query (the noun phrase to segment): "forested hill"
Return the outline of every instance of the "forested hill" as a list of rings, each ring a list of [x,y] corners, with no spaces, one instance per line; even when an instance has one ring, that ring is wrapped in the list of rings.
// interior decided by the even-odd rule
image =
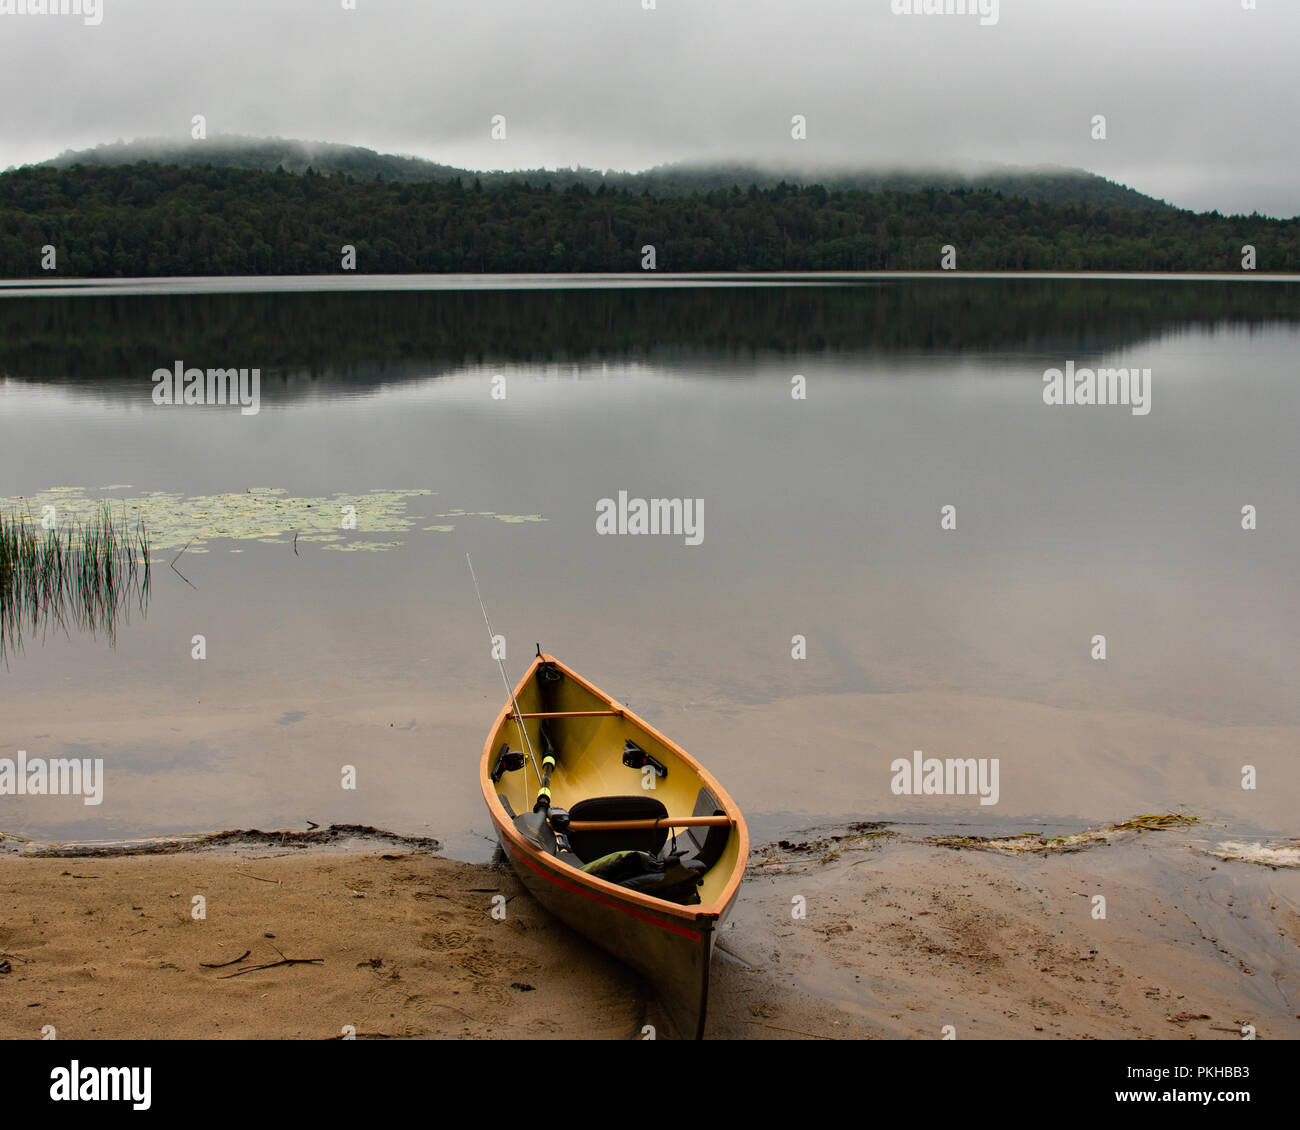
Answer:
[[[1083,170],[1058,167],[995,167],[975,174],[947,170],[882,171],[843,169],[766,168],[737,162],[663,165],[638,173],[573,168],[511,172],[476,172],[418,158],[381,154],[363,147],[321,142],[215,135],[202,141],[148,140],[113,143],[82,151],[69,151],[44,164],[59,168],[132,164],[143,161],[187,167],[207,165],[273,172],[280,168],[291,173],[345,174],[358,179],[415,183],[460,178],[468,183],[477,177],[486,188],[516,183],[566,188],[579,183],[594,192],[601,186],[660,195],[679,195],[718,189],[820,184],[829,190],[865,189],[915,191],[923,188],[989,190],[1043,202],[1067,202],[1137,208],[1168,208],[1166,203]]]
[[[0,174],[0,277],[53,277],[42,268],[43,247],[54,247],[58,277],[341,273],[344,246],[355,247],[355,269],[362,273],[449,272],[618,272],[643,270],[649,245],[658,271],[938,270],[946,244],[955,250],[957,270],[1240,271],[1243,244],[1255,246],[1259,271],[1300,272],[1300,221],[1026,201],[984,190],[828,190],[822,187],[731,188],[671,197],[574,185],[566,189],[515,183],[488,190],[475,180],[402,183],[226,168],[140,165],[59,169],[29,166]]]
[[[743,164],[690,165],[663,165],[637,174],[605,174],[606,184],[660,196],[741,187],[773,188],[783,183],[792,186],[821,186],[832,191],[857,189],[871,191],[891,190],[913,192],[925,189],[991,191],[1036,202],[1081,204],[1138,209],[1168,209],[1171,205],[1083,170],[1049,166],[1034,168],[1007,167],[978,173],[962,173],[951,170],[825,170],[810,172],[793,168],[775,171]],[[592,174],[583,181],[594,191],[602,174]]]

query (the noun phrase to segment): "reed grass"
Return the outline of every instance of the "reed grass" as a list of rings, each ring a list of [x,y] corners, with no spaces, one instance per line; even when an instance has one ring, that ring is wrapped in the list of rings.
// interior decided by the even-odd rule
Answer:
[[[135,603],[143,613],[148,599],[150,579],[150,544],[142,517],[131,523],[125,511],[116,519],[108,502],[100,503],[85,522],[73,521],[49,530],[23,511],[0,512],[0,657],[7,658],[8,651],[20,648],[25,635],[45,634],[52,625],[68,633],[71,627],[105,635],[111,644],[115,643],[117,622]]]

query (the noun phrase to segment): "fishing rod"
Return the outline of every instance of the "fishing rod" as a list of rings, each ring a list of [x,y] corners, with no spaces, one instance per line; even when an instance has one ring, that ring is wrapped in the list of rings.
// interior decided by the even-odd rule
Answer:
[[[503,662],[499,654],[496,656],[502,679],[513,707],[517,725],[523,744],[540,783],[545,779],[538,765],[520,713],[519,705],[505,671]],[[469,553],[466,553],[467,560],[476,592],[494,651],[496,650],[495,638],[478,584]]]

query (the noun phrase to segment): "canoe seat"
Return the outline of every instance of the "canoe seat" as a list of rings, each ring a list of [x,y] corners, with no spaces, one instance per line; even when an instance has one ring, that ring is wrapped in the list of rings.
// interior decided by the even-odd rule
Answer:
[[[594,861],[619,851],[632,850],[656,856],[664,846],[668,833],[666,828],[569,832],[569,840],[575,854],[585,861]],[[571,821],[594,820],[639,820],[665,818],[668,814],[666,807],[656,798],[643,795],[592,797],[573,804],[569,811]]]

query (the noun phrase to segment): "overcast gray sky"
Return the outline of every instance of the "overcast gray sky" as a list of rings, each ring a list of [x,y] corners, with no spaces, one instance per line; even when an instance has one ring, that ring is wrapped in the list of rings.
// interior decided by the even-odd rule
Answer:
[[[1293,216],[1300,212],[1299,78],[1300,0],[1190,0],[999,0],[996,23],[982,24],[979,15],[895,15],[903,0],[657,0],[652,11],[637,0],[357,0],[353,11],[342,0],[102,0],[102,23],[90,27],[77,15],[0,14],[0,168],[114,140],[188,134],[192,114],[205,114],[209,131],[344,142],[475,168],[586,166],[627,169],[692,159],[761,159],[798,167],[837,165],[939,166],[961,161],[1081,166],[1187,208]],[[807,118],[807,141],[790,137],[795,113]],[[1095,114],[1106,115],[1107,140],[1090,138]],[[506,117],[506,140],[491,140],[491,118]],[[1,13],[22,0],[0,0]]]

